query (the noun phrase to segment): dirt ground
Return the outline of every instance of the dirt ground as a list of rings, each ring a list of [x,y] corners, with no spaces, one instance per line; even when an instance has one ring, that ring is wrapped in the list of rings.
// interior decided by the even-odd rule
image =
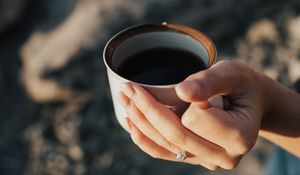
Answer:
[[[146,0],[43,0],[0,0],[0,175],[92,175],[96,174],[115,175],[150,175],[154,174],[173,175],[259,175],[263,173],[266,162],[272,150],[272,144],[260,138],[254,148],[243,160],[236,170],[211,172],[199,167],[153,159],[140,151],[131,141],[127,133],[118,125],[114,115],[102,54],[104,44],[112,35],[128,26],[140,23],[154,21],[165,21],[189,25],[207,33],[214,41],[218,50],[219,59],[237,59],[300,92],[300,2],[296,0],[229,0],[225,1],[213,0]]]

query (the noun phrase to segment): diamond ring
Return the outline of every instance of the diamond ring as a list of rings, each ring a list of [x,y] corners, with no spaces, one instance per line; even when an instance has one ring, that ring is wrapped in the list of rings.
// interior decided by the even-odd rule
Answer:
[[[183,161],[187,158],[186,151],[180,151],[182,152],[178,152],[176,155],[176,159],[179,161]]]

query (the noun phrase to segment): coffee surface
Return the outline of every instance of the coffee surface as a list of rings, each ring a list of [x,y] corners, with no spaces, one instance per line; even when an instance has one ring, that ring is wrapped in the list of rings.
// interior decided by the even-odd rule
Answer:
[[[153,48],[155,49],[150,49],[139,52],[128,57],[116,70],[118,74],[125,78],[138,83],[153,85],[164,85],[175,84],[180,82],[190,75],[196,72],[206,69],[206,67],[204,63],[200,57],[190,52],[183,50],[179,49],[163,48]]]

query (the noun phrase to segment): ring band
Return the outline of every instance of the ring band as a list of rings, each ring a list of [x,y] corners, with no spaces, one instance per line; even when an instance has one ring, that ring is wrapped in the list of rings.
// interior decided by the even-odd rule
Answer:
[[[182,152],[178,152],[176,155],[176,159],[179,161],[183,161],[187,158],[186,151],[180,151]]]

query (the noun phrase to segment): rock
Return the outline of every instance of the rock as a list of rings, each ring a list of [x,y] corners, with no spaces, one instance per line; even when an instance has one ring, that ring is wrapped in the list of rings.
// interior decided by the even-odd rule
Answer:
[[[300,49],[300,16],[293,18],[288,22],[288,26],[287,28],[291,46],[295,48]]]
[[[252,44],[254,45],[264,41],[272,43],[274,43],[278,42],[278,32],[277,30],[274,22],[268,19],[263,19],[259,21],[254,23],[250,28],[248,31],[247,36],[248,41]]]
[[[92,38],[92,33],[96,31],[99,27],[98,12],[98,8],[99,4],[94,1],[79,1],[71,15],[62,24],[51,31],[45,33],[37,32],[33,34],[23,47],[21,51],[21,56],[23,64],[22,74],[22,79],[26,89],[32,98],[38,102],[61,101],[65,101],[76,97],[78,93],[63,87],[56,82],[56,81],[43,78],[44,71],[56,70],[61,68],[81,49],[91,42]]]
[[[35,124],[37,125],[33,125],[25,130],[24,135],[25,139],[28,143],[29,145],[29,149],[30,155],[29,160],[25,174],[31,174],[34,172],[39,174],[40,173],[44,171],[44,163],[41,161],[43,157],[43,154],[45,154],[45,149],[47,149],[47,144],[44,138],[43,137],[43,126],[40,124]]]
[[[69,171],[70,167],[69,163],[65,156],[63,154],[53,151],[55,152],[51,152],[46,158],[46,167],[45,167],[47,174],[52,175],[65,175]]]
[[[298,59],[290,59],[290,61],[288,63],[289,68],[288,71],[289,78],[291,82],[295,82],[300,79],[300,60]]]
[[[74,161],[78,161],[82,159],[83,158],[83,154],[82,149],[78,146],[80,145],[75,144],[71,144],[67,149],[68,149],[67,151],[70,158],[74,160]]]
[[[78,163],[74,165],[73,171],[74,173],[72,174],[77,175],[85,175],[86,173],[85,172],[87,171],[86,168],[83,163]]]
[[[140,15],[141,11],[136,9],[142,9],[137,4],[131,1],[120,0],[114,1],[107,0],[103,1],[87,0],[78,0],[72,12],[60,25],[49,31],[45,32],[34,32],[26,42],[21,50],[21,57],[23,65],[21,73],[21,78],[26,89],[30,96],[36,101],[41,103],[63,101],[73,100],[85,94],[81,92],[77,92],[62,86],[56,81],[52,79],[48,79],[43,76],[46,71],[49,72],[61,69],[71,60],[82,51],[81,50],[93,47],[99,39],[105,37],[108,32],[100,29],[108,22],[107,17],[111,18],[118,17],[114,12],[120,9],[126,9],[134,15]]]

